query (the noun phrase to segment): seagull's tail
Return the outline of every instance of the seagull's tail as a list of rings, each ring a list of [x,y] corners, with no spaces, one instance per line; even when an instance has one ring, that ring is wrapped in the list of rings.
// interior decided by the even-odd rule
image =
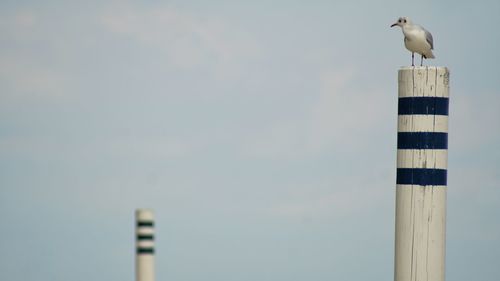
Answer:
[[[427,59],[434,59],[435,57],[433,53],[432,54],[432,50],[429,50],[425,55],[424,53],[424,57]]]

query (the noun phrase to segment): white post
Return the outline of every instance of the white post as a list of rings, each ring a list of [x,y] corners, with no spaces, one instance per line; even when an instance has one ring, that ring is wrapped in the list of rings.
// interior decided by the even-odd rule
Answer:
[[[136,275],[136,281],[155,281],[154,262],[154,218],[152,210],[138,209],[136,212]]]
[[[449,70],[444,67],[404,67],[399,70],[398,80],[398,120],[396,208],[395,239],[395,281],[445,281],[445,236],[446,214],[447,170],[448,116],[449,92]]]

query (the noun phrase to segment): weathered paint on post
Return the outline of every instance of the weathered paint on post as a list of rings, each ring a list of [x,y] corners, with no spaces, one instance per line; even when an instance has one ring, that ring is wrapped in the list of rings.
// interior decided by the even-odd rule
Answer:
[[[395,281],[445,281],[445,239],[446,217],[447,169],[448,121],[449,87],[449,70],[444,67],[404,67],[399,70],[398,77],[398,131],[396,207],[395,244]]]
[[[136,275],[136,281],[155,281],[154,262],[154,216],[152,210],[138,209],[136,212]]]

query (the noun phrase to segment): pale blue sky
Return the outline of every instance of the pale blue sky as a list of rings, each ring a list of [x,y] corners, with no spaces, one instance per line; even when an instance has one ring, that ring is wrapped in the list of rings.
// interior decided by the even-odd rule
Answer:
[[[410,63],[410,53],[404,49],[401,30],[388,27],[400,16],[408,16],[434,33],[436,59],[425,64],[450,67],[451,75],[447,244],[447,281],[492,280],[500,275],[500,98],[499,94],[500,1],[480,1],[126,1],[1,1],[0,6],[0,275],[0,280],[121,280],[134,280],[134,208],[154,208],[157,219],[157,280],[278,281],[318,280],[393,280],[394,219],[397,104],[397,69]]]

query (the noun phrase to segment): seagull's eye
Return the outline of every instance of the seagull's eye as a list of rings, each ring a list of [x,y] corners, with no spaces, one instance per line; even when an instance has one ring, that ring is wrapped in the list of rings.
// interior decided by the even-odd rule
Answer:
[[[405,23],[408,21],[405,19],[404,22]]]
[[[400,19],[397,21],[401,23],[403,21]]]

